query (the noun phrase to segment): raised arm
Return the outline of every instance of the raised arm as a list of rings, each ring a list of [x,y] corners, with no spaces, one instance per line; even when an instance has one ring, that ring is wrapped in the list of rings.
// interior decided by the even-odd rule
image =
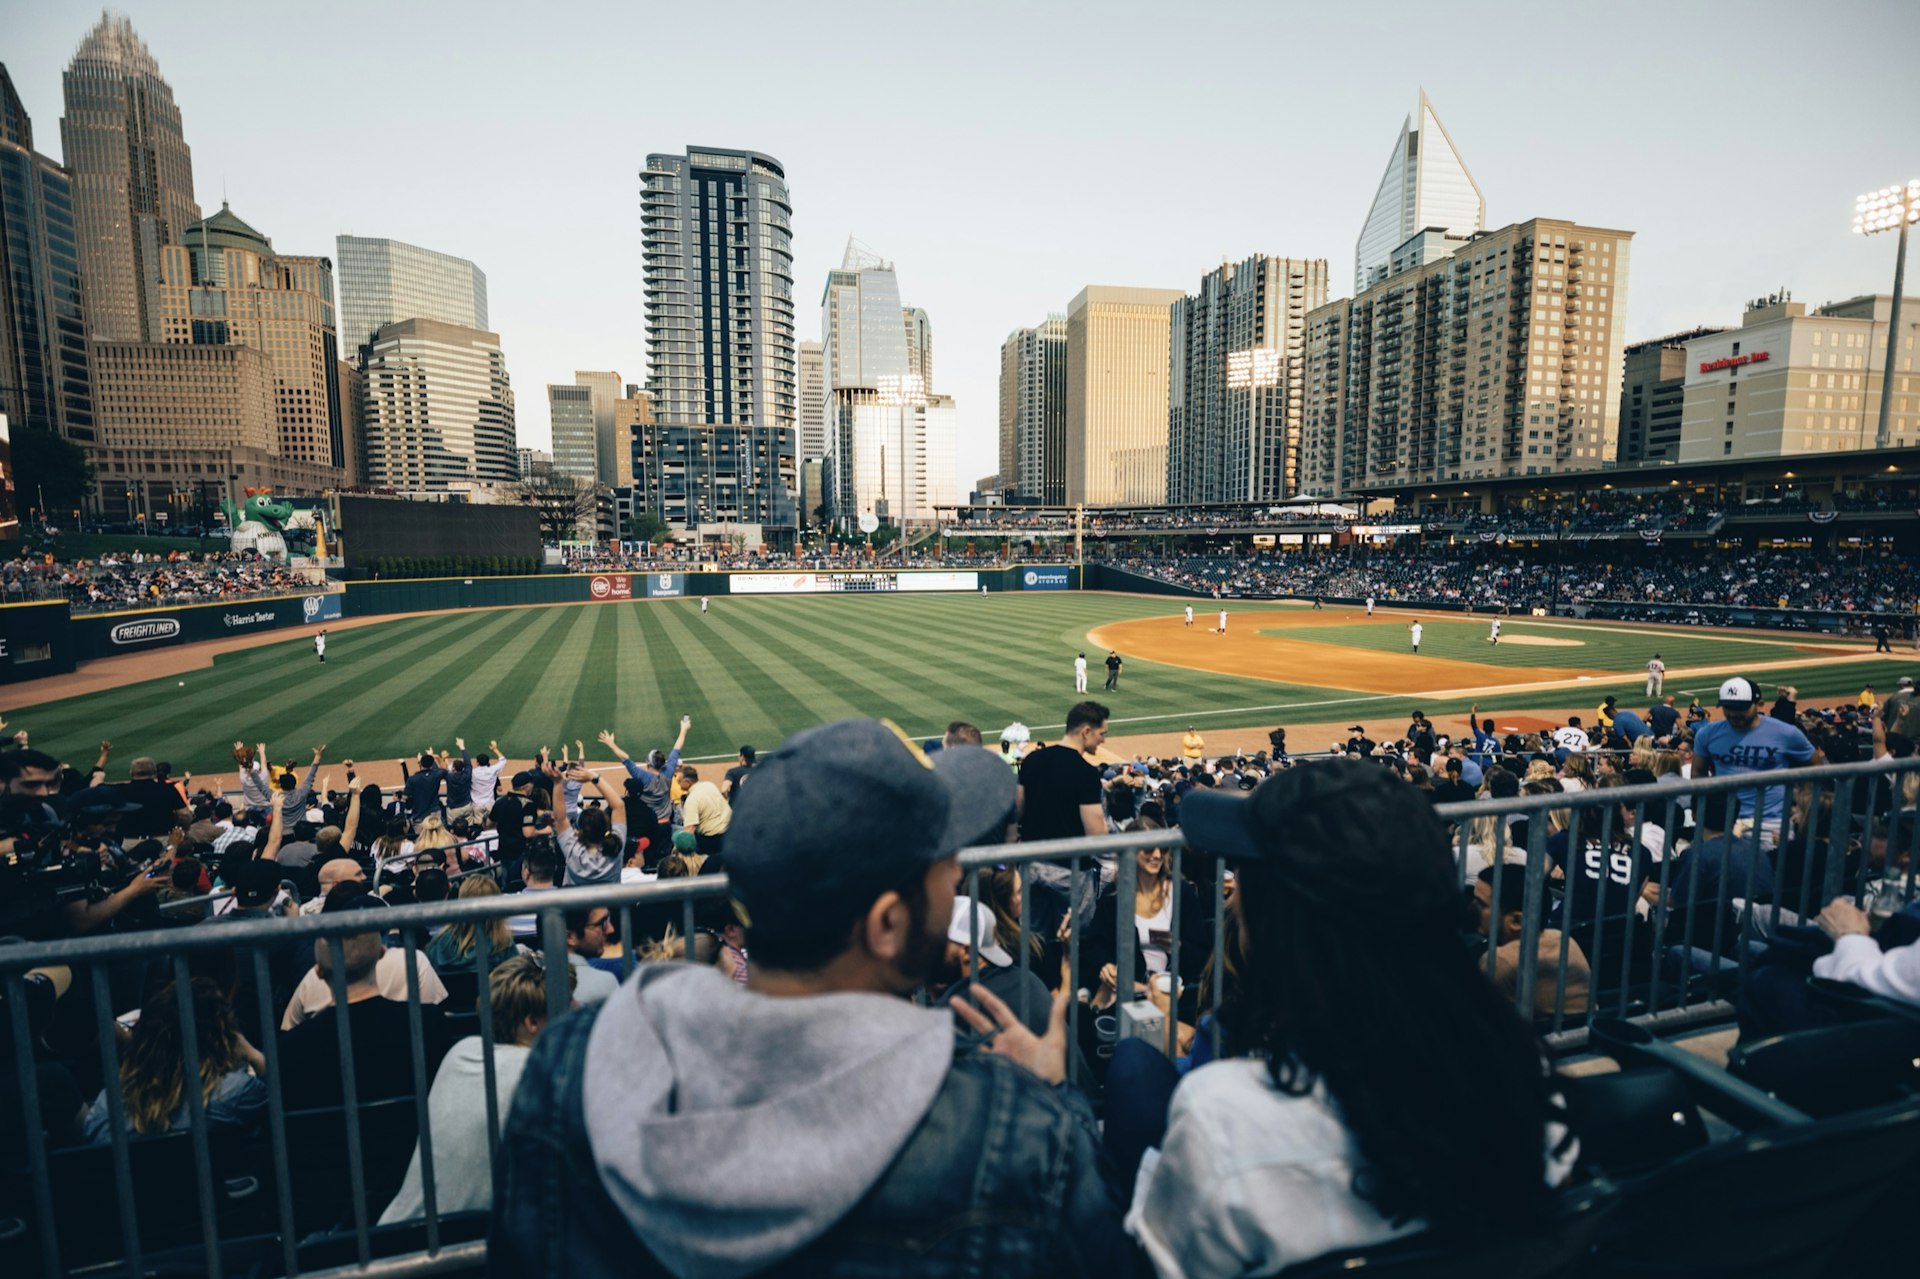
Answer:
[[[270,811],[268,840],[258,855],[258,860],[277,861],[286,823],[281,806],[275,804]]]
[[[552,815],[554,833],[557,836],[570,828],[571,824],[568,819],[561,785],[565,777],[560,768],[550,760],[543,760],[540,765],[540,770],[549,783],[549,794],[555,796],[558,801],[553,804]]]
[[[345,833],[343,837],[343,846],[349,849],[353,847],[359,828],[360,816],[362,808],[362,796],[365,784],[364,779],[350,776],[348,784],[350,793],[350,801],[346,817]]]

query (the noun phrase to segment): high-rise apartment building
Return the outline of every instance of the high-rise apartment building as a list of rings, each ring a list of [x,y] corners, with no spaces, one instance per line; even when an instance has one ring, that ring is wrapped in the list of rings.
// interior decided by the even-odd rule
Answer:
[[[1687,364],[1686,343],[1723,331],[1716,327],[1705,327],[1631,344],[1624,349],[1620,412],[1619,464],[1624,467],[1678,461]]]
[[[1077,505],[1158,504],[1167,497],[1168,403],[1170,307],[1185,296],[1181,290],[1088,285],[1072,302],[1067,318],[1066,414],[1064,426],[1064,501]]]
[[[154,58],[127,19],[104,14],[77,50],[64,76],[63,159],[71,177],[76,242],[91,334],[101,341],[159,341],[158,291],[161,247],[177,242],[185,227],[201,218],[194,199],[190,152],[184,138],[180,112]]]
[[[840,388],[875,388],[890,379],[894,382],[913,373],[896,274],[892,265],[850,238],[839,269],[830,271],[823,291],[821,328],[826,391]]]
[[[337,237],[335,262],[340,284],[340,330],[342,346],[350,358],[357,360],[377,329],[401,320],[422,319],[483,331],[489,328],[486,274],[471,261],[396,240],[342,235]]]
[[[366,481],[373,485],[412,490],[445,488],[453,481],[512,481],[519,478],[513,395],[497,334],[427,319],[405,319],[377,329],[364,354],[365,394],[362,411]]]
[[[798,344],[797,448],[800,459],[824,457],[828,447],[825,404],[826,398],[823,343],[815,341],[803,341]]]
[[[1422,89],[1415,114],[1406,118],[1356,245],[1354,292],[1361,293],[1388,273],[1393,253],[1419,232],[1433,228],[1455,237],[1466,237],[1485,228],[1485,200]]]
[[[1539,218],[1468,237],[1444,257],[1433,256],[1438,233],[1417,235],[1401,269],[1351,299],[1330,304],[1309,315],[1302,488],[1341,497],[1367,485],[1594,470],[1614,462],[1618,453],[1619,398],[1631,233]]]
[[[547,384],[554,473],[593,484],[598,476],[597,447],[593,393],[587,386]]]
[[[798,486],[791,427],[739,425],[681,425],[653,422],[635,426],[631,436],[636,511],[656,517],[688,534],[712,536],[750,535],[742,525],[757,526],[760,538],[772,544],[789,545],[798,519],[793,494]]]
[[[337,364],[340,357],[333,300],[332,264],[327,258],[276,254],[269,238],[237,216],[224,202],[219,212],[182,229],[182,243],[165,245],[159,252],[158,341],[178,345],[242,345],[267,353],[272,366],[279,455],[284,459],[333,471],[332,484],[343,482],[353,446],[339,394]]]
[[[1285,499],[1300,492],[1299,469],[1305,386],[1306,314],[1327,302],[1327,261],[1255,256],[1236,264],[1226,263],[1203,278],[1199,290],[1171,306],[1167,502],[1184,505]]]
[[[1685,384],[1678,460],[1683,463],[1834,453],[1875,449],[1893,296],[1864,296],[1810,310],[1783,293],[1750,301],[1739,327],[1692,340],[1686,344]],[[1894,335],[1895,374],[1889,428],[1891,448],[1920,447],[1920,376],[1915,375],[1916,346],[1920,344],[1920,301],[1908,295],[1902,302],[1900,332]]]
[[[1000,462],[999,489],[1009,503],[1059,505],[1065,502],[1065,453],[1067,322],[1062,316],[1050,316],[1042,325],[1014,330],[1002,345],[1000,379]]]
[[[622,396],[623,382],[618,371],[582,371],[576,370],[574,385],[588,388],[591,393],[594,417],[594,427],[596,478],[599,483],[611,485],[620,466],[619,455],[621,451],[615,424],[615,407]]]
[[[933,355],[930,317],[923,308],[905,307],[902,314],[906,333],[908,372],[919,379],[922,386],[934,386],[932,361]]]
[[[829,394],[828,415],[833,438],[829,451],[829,482],[834,489],[834,517],[848,526],[867,513],[890,525],[924,527],[934,523],[937,507],[954,505],[959,499],[957,407],[951,397],[923,392],[908,378],[897,388],[838,387]]]
[[[73,216],[70,176],[58,163],[34,150],[31,122],[4,68],[0,64],[0,409],[14,429],[50,430],[87,445],[96,440],[91,363]]]
[[[671,425],[737,424],[793,429],[796,415],[796,391],[791,208],[782,167],[776,159],[758,152],[692,147],[685,155],[649,154],[641,176],[650,389],[656,418]]]

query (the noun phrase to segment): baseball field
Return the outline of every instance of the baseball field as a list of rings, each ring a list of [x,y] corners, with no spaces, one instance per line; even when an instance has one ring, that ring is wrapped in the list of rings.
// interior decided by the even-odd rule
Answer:
[[[1522,618],[1504,618],[1500,644],[1489,643],[1489,618],[1383,610],[1230,602],[1228,632],[1216,634],[1217,610],[1200,600],[1189,628],[1177,598],[1068,592],[715,598],[707,615],[693,599],[465,611],[381,619],[330,629],[326,664],[317,662],[309,634],[248,647],[202,645],[89,664],[79,673],[16,688],[5,718],[30,730],[34,745],[82,764],[110,737],[117,761],[148,752],[201,775],[231,772],[231,742],[266,740],[272,757],[301,756],[325,741],[329,760],[388,761],[464,737],[474,750],[495,738],[512,758],[582,740],[597,759],[596,733],[610,727],[632,753],[669,742],[681,714],[693,716],[689,758],[725,759],[743,742],[767,749],[798,728],[842,716],[887,716],[915,736],[935,736],[953,719],[970,720],[993,736],[1016,719],[1042,737],[1056,733],[1074,700],[1073,657],[1087,652],[1090,695],[1110,705],[1115,742],[1151,742],[1195,723],[1222,748],[1259,742],[1266,726],[1398,725],[1414,707],[1456,718],[1472,700],[1486,709],[1535,712],[1522,727],[1596,704],[1607,691],[1642,706],[1645,661],[1658,650],[1669,669],[1667,691],[1711,701],[1719,680],[1735,672],[1799,687],[1803,702],[1855,697],[1866,684],[1885,691],[1920,664],[1910,652],[1875,658],[1866,645],[1774,634]],[[1119,690],[1102,692],[1109,647],[1125,659]],[[1410,624],[1424,625],[1419,654],[1411,653]],[[1325,749],[1317,734],[1293,749]]]

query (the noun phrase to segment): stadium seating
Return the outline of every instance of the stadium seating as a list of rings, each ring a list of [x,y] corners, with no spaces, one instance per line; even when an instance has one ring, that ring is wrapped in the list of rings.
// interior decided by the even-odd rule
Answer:
[[[1920,1024],[1903,1020],[1885,1019],[1860,1021],[1780,1035],[1736,1047],[1729,1053],[1728,1072],[1811,1115],[1827,1117],[1920,1096]]]

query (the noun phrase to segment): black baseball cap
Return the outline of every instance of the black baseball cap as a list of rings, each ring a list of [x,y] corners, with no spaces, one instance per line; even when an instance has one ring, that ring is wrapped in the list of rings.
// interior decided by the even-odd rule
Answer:
[[[235,876],[234,893],[236,907],[257,908],[269,904],[279,892],[281,870],[276,862],[260,860],[250,862],[239,869]]]
[[[67,801],[68,815],[74,819],[98,819],[113,816],[121,816],[141,811],[141,805],[128,801],[123,792],[113,785],[99,785],[80,791]]]
[[[784,921],[803,921],[822,912],[838,913],[905,884],[931,864],[1004,828],[1013,813],[1016,779],[998,755],[972,745],[954,746],[929,757],[889,721],[844,720],[799,732],[761,760],[733,811],[723,850],[732,894],[743,921],[757,931],[779,935]]]

